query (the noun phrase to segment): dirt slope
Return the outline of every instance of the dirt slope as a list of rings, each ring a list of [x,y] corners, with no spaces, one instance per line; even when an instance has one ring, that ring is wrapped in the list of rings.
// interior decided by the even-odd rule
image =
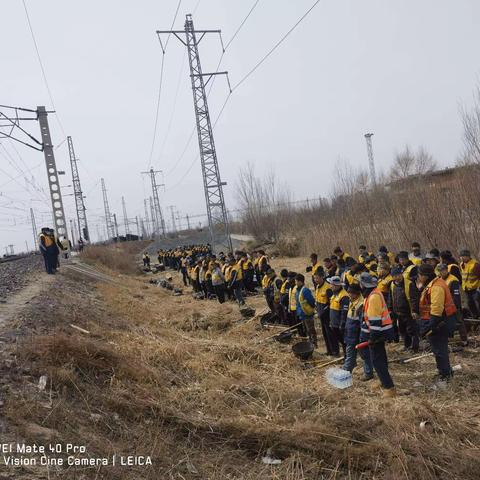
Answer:
[[[153,466],[78,468],[71,471],[39,468],[9,471],[13,478],[184,479],[271,479],[369,478],[477,479],[480,457],[478,348],[453,355],[453,363],[464,367],[447,391],[431,390],[434,363],[431,358],[407,365],[392,364],[393,376],[399,388],[409,389],[412,394],[387,401],[381,399],[376,388],[357,381],[361,372],[355,373],[354,387],[343,391],[327,386],[322,368],[306,369],[290,354],[290,347],[266,339],[273,332],[260,330],[256,321],[245,322],[234,304],[219,305],[214,302],[192,300],[190,295],[174,297],[167,290],[148,284],[149,276],[126,276],[104,269],[113,281],[100,283],[84,274],[63,271],[45,295],[34,299],[20,320],[19,329],[30,332],[15,345],[15,364],[9,375],[10,389],[6,397],[5,414],[16,434],[29,440],[69,442],[86,445],[91,456],[138,453],[152,456]],[[261,460],[268,450],[283,462],[277,466],[265,465]],[[301,259],[275,262],[300,270],[305,262]],[[264,307],[262,297],[251,297],[248,302],[259,311]],[[49,377],[46,391],[39,391],[37,385],[41,374]],[[423,430],[418,425],[427,419],[432,425]],[[400,354],[390,351],[391,359]],[[72,324],[89,332],[78,331]]]

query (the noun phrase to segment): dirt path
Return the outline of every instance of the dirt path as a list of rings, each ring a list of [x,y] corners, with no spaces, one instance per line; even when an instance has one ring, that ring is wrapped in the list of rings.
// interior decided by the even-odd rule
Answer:
[[[3,330],[9,321],[14,319],[30,302],[34,298],[40,294],[45,289],[54,282],[55,278],[54,276],[43,275],[38,273],[33,275],[25,286],[5,300],[0,303],[0,333],[3,333]]]

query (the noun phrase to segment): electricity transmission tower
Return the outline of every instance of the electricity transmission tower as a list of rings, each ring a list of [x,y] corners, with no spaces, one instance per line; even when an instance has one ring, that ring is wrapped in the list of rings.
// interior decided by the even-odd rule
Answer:
[[[175,217],[175,206],[170,206],[167,208],[169,208],[171,212],[172,230],[172,231],[175,235],[177,231]]]
[[[116,241],[119,241],[119,233],[117,219],[115,212],[113,215],[113,220],[115,232]]]
[[[162,34],[172,34],[187,47],[190,67],[190,73],[192,88],[203,179],[211,242],[213,249],[217,245],[226,247],[231,251],[232,245],[223,191],[223,186],[227,184],[222,182],[220,175],[205,87],[214,75],[229,75],[225,72],[203,73],[200,60],[198,45],[207,33],[218,33],[223,46],[220,30],[195,30],[191,14],[187,14],[184,30],[157,31],[163,52],[165,51],[161,38]]]
[[[55,231],[59,237],[63,236],[68,239],[68,234],[61,192],[53,147],[50,132],[48,120],[48,113],[53,113],[46,110],[44,106],[37,106],[36,110],[10,106],[0,105],[0,139],[7,138],[39,151],[43,151],[46,165]],[[21,126],[25,121],[39,121],[41,140],[38,140]]]
[[[37,228],[34,213],[33,208],[30,208],[30,212],[31,220],[32,230],[34,241],[34,248],[35,250],[38,249],[38,240],[37,236],[38,236]]]
[[[165,224],[162,211],[160,204],[159,198],[158,187],[165,186],[162,184],[158,185],[156,181],[156,174],[162,171],[154,171],[152,167],[148,172],[141,172],[142,174],[146,174],[150,175],[151,182],[152,188],[153,201],[154,209],[152,215],[152,222],[154,225],[154,235],[160,235],[160,231],[163,237],[166,233],[165,228]]]
[[[101,178],[101,182],[103,197],[105,216],[107,236],[107,240],[115,238],[115,231],[114,226],[112,222],[112,217],[110,211],[105,183],[103,178]]]
[[[77,166],[77,159],[75,155],[72,138],[71,136],[67,136],[68,148],[69,152],[72,175],[74,193],[78,224],[79,241],[83,239],[88,242],[90,239],[86,215],[86,209]]]
[[[149,236],[149,222],[150,222],[149,218],[147,202],[147,199],[144,199],[145,220],[145,234],[143,235]]]
[[[159,229],[156,216],[153,199],[152,197],[149,197],[150,205],[150,210],[152,226],[152,238],[154,237],[156,233]]]
[[[364,135],[364,136],[366,140],[369,165],[370,178],[372,185],[376,186],[376,176],[374,159],[373,152],[372,139],[373,133],[368,133]]]
[[[127,237],[130,233],[128,218],[126,209],[126,205],[124,197],[122,195],[122,204],[124,221],[125,231],[125,236]]]

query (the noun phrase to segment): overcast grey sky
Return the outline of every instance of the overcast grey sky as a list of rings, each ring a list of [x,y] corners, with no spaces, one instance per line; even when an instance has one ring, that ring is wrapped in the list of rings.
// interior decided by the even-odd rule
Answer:
[[[228,207],[235,208],[235,184],[239,167],[245,162],[255,163],[259,175],[272,167],[280,180],[287,182],[297,199],[326,195],[330,191],[335,162],[341,157],[364,167],[367,163],[364,132],[373,131],[377,169],[388,169],[395,153],[407,143],[413,147],[426,146],[441,166],[451,165],[461,149],[461,127],[458,113],[459,103],[471,101],[473,89],[479,78],[480,4],[479,0],[323,0],[275,53],[233,93],[214,133]],[[139,174],[151,165],[164,172],[166,188],[160,199],[163,206],[175,205],[182,215],[206,212],[196,136],[180,159],[195,121],[185,48],[173,37],[167,48],[156,142],[152,163],[150,158],[162,53],[154,30],[170,28],[178,0],[84,0],[80,2],[61,0],[26,1],[57,112],[67,134],[72,136],[78,157],[90,228],[95,241],[98,223],[103,233],[103,207],[99,178],[105,177],[112,212],[121,218],[121,195],[125,196],[129,217],[143,214],[143,199],[150,194],[148,179]],[[28,210],[35,209],[38,227],[51,223],[49,200],[39,190],[47,191],[43,155],[17,144],[18,156],[8,141],[2,143],[23,171],[28,171],[29,185],[0,147],[0,253],[12,242],[18,251],[33,243]],[[34,108],[38,105],[52,107],[41,73],[21,0],[3,0],[0,28],[2,67],[0,104]],[[312,4],[313,0],[261,0],[225,54],[221,67],[229,71],[232,85],[239,81]],[[230,39],[255,1],[251,0],[200,0],[194,16],[195,28],[222,29],[225,44]],[[203,40],[200,49],[203,71],[214,71],[222,51],[215,36]],[[223,78],[217,79],[210,97],[211,113],[214,120],[229,91]],[[61,183],[71,185],[68,151],[65,144],[56,150],[58,169],[68,171]],[[199,0],[182,0],[175,27],[182,29],[186,13],[192,13]],[[65,138],[53,115],[50,119],[54,145],[59,145]],[[74,218],[74,198],[66,195],[67,218]],[[26,127],[37,136],[39,126],[34,123]]]

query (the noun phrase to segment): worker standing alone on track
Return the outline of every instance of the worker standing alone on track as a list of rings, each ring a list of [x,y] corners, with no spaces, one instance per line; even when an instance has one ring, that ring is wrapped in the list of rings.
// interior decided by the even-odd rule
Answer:
[[[42,254],[45,263],[45,267],[47,274],[54,274],[57,266],[58,247],[56,246],[54,237],[50,234],[50,228],[42,228],[41,233],[39,237],[39,248]]]
[[[377,374],[383,389],[383,393],[385,397],[392,397],[396,396],[395,386],[389,372],[387,355],[385,347],[385,342],[393,338],[393,327],[389,312],[384,298],[377,286],[377,279],[367,272],[361,274],[359,279],[364,299],[363,316],[364,321],[368,329],[369,341],[369,348],[372,364]]]

